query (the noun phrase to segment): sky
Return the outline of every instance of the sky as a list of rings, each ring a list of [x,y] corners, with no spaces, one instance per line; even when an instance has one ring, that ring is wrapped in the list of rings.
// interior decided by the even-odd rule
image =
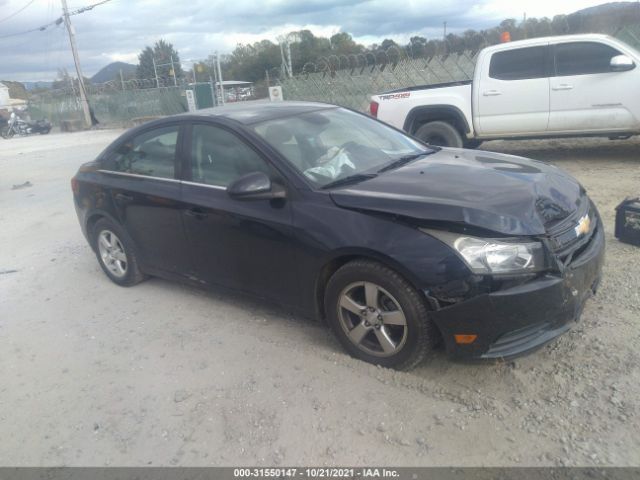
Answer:
[[[440,38],[445,20],[448,31],[461,32],[470,28],[477,30],[494,26],[505,18],[540,17],[571,13],[579,9],[606,3],[602,0],[340,0],[111,0],[84,13],[71,17],[76,33],[83,74],[88,77],[112,61],[137,62],[137,55],[145,47],[162,38],[172,43],[179,53],[184,67],[190,69],[193,62],[205,58],[214,52],[229,53],[239,43],[252,43],[266,38],[276,42],[279,35],[295,30],[308,29],[318,36],[328,36],[341,31],[349,32],[360,43],[367,45],[391,38],[400,43],[407,43],[410,36],[419,35],[429,38]],[[50,26],[46,30],[17,35],[12,34],[35,29],[60,17],[62,9],[60,0],[0,0],[0,80],[31,81],[53,80],[61,67],[73,72],[73,62],[64,25]],[[68,0],[70,10],[93,4],[100,0]]]

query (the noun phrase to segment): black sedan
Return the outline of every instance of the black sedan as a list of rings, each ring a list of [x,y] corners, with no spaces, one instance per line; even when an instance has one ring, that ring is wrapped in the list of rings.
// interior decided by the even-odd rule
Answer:
[[[265,298],[307,315],[325,318],[348,352],[359,359],[394,368],[410,368],[423,359],[439,340],[453,357],[472,359],[500,359],[531,351],[566,331],[579,317],[586,299],[596,290],[601,275],[604,247],[603,227],[596,209],[577,180],[555,167],[518,157],[468,150],[430,147],[364,114],[325,104],[282,102],[225,107],[161,119],[127,131],[92,162],[83,165],[71,183],[80,224],[106,275],[118,285],[131,286],[152,275],[198,284],[225,287]]]

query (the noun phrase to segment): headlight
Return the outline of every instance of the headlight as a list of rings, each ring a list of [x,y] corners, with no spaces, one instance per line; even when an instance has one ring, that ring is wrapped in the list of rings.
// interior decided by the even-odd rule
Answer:
[[[428,229],[420,229],[424,232],[442,241],[454,249],[464,260],[473,272],[483,274],[508,274],[537,272],[546,268],[545,251],[542,243],[533,241],[523,242],[516,239],[487,239]]]

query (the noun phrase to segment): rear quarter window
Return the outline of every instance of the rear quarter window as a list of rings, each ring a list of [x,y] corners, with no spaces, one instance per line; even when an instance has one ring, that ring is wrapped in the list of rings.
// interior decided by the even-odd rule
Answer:
[[[549,76],[548,46],[538,46],[534,47],[521,48],[494,53],[491,57],[489,71],[489,77],[502,80],[520,80],[527,79],[544,78]]]

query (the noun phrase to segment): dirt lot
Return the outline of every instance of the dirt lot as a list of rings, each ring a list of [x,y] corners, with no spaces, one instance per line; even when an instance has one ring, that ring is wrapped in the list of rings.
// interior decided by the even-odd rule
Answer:
[[[322,325],[294,316],[278,307],[219,292],[205,292],[154,278],[132,289],[119,288],[106,279],[79,230],[68,182],[80,163],[91,159],[120,132],[104,131],[20,138],[0,142],[0,362],[0,465],[375,465],[640,465],[640,297],[640,249],[617,242],[613,236],[614,206],[627,195],[640,194],[640,142],[596,140],[492,142],[482,147],[547,160],[571,172],[587,187],[605,219],[608,243],[605,276],[599,295],[588,303],[581,322],[555,343],[519,361],[494,365],[453,364],[442,354],[408,374],[385,370],[349,358]],[[30,180],[31,187],[11,188]]]

